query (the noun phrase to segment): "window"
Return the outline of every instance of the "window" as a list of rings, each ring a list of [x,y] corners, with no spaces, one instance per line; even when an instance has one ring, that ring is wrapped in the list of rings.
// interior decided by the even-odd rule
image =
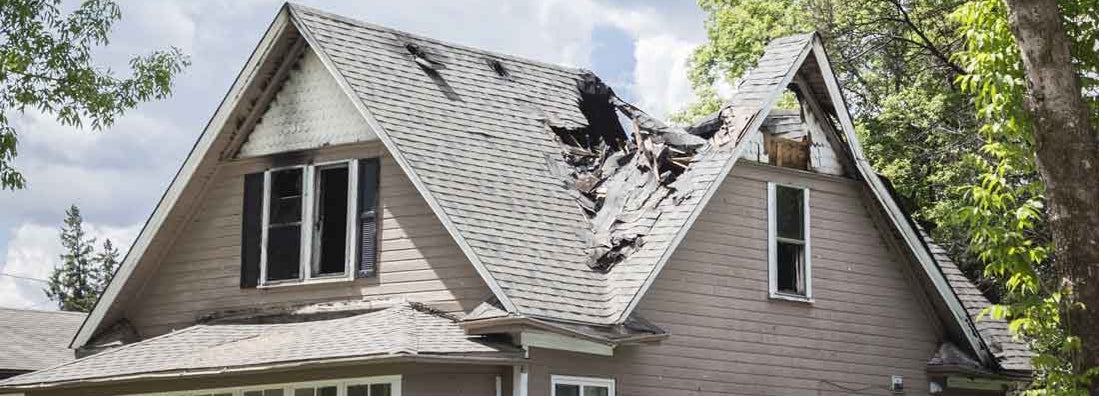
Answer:
[[[811,281],[809,207],[809,189],[770,183],[768,187],[769,253],[769,293],[772,298],[790,299],[804,301],[811,301]]]
[[[401,396],[401,376],[395,375],[343,380],[337,380],[303,383],[280,384],[249,387],[163,393],[155,396]]]
[[[263,173],[262,227],[262,236],[259,246],[259,284],[267,286],[315,281],[352,279],[356,276],[372,276],[376,252],[376,241],[377,169],[377,159],[365,160],[354,160],[271,169]],[[360,213],[360,205],[363,212],[370,213],[369,224],[365,224]],[[359,271],[353,270],[357,263]]]
[[[571,376],[553,375],[551,378],[552,391],[551,396],[615,396],[615,383],[613,379],[588,377],[577,377]]]

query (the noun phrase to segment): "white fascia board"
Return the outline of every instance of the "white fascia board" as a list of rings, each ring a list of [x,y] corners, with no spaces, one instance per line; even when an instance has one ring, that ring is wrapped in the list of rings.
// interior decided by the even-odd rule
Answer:
[[[324,49],[305,25],[301,23],[293,5],[289,6],[291,20],[320,58],[327,70],[331,73],[345,93],[351,98],[352,102],[410,180],[454,240],[473,265],[476,270],[496,297],[508,312],[517,312],[517,308],[508,297],[468,243],[461,235],[456,226],[445,212],[434,196],[414,171],[411,165],[385,130],[362,101],[346,79],[336,66]]]
[[[549,349],[583,353],[604,356],[613,356],[614,347],[610,345],[563,335],[537,331],[524,331],[519,334],[520,345],[525,348],[534,347]]]
[[[731,157],[724,166],[711,186],[704,192],[700,202],[690,214],[685,224],[677,231],[670,244],[659,259],[653,270],[637,293],[633,296],[628,306],[617,319],[616,323],[624,323],[636,308],[642,298],[648,291],[686,235],[725,180],[756,134],[762,133],[758,130],[780,95],[796,75],[798,70],[810,52],[812,45],[806,45],[784,77],[780,84],[777,84],[775,89],[761,105],[755,116],[746,127],[747,132],[740,141],[736,142]]]
[[[73,349],[81,347],[92,337],[141,260],[199,167],[209,156],[211,147],[229,120],[229,116],[237,106],[246,88],[251,85],[261,64],[265,61],[289,21],[288,9],[285,5],[272,21],[263,37],[238,75],[231,88],[226,94],[186,159],[128,251],[115,275],[68,346]]]
[[[857,168],[878,202],[884,209],[890,221],[899,232],[905,244],[914,255],[924,271],[932,281],[937,293],[941,296],[954,318],[960,326],[970,346],[977,354],[981,362],[987,366],[992,358],[983,346],[976,329],[972,324],[965,309],[939,269],[930,253],[888,190],[871,167],[860,147],[848,109],[839,88],[838,81],[833,73],[823,45],[818,37],[812,39],[812,48],[816,55],[816,59],[829,93],[832,98],[842,132],[854,157]]]

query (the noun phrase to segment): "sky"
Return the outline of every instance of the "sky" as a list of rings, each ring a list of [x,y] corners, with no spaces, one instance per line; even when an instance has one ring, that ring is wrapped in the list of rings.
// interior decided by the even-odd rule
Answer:
[[[0,306],[31,309],[56,309],[42,291],[44,283],[28,279],[45,279],[60,262],[61,247],[58,237],[65,209],[74,204],[81,209],[87,231],[101,243],[106,237],[125,251],[135,238],[200,133],[282,3],[264,0],[120,0],[123,17],[114,27],[110,45],[97,51],[97,64],[122,71],[131,57],[175,45],[191,56],[192,64],[177,81],[172,98],[141,105],[128,113],[107,130],[97,131],[60,126],[49,116],[34,112],[12,115],[20,139],[15,164],[29,181],[26,189],[14,191],[0,190]],[[484,0],[373,0],[365,1],[300,1],[304,4],[362,20],[439,39],[543,61],[592,69],[613,87],[620,96],[661,118],[690,102],[693,97],[687,78],[687,59],[692,49],[705,40],[702,11],[690,0],[534,0],[512,1]]]

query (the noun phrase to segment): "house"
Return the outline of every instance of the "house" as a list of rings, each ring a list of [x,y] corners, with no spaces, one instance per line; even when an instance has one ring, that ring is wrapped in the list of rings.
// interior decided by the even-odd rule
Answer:
[[[280,11],[161,200],[102,298],[70,343],[82,359],[0,382],[0,392],[27,395],[490,395],[573,395],[828,394],[997,395],[1031,375],[1026,346],[1012,339],[1002,321],[977,318],[988,302],[907,216],[864,158],[820,38],[812,33],[774,39],[722,111],[688,128],[668,126],[624,101],[589,71],[537,62],[404,33],[297,5],[285,5]]]
[[[86,316],[77,312],[47,311],[5,308],[0,307],[0,372],[0,380],[17,375],[44,369],[74,360],[75,356],[72,350],[68,348],[69,343]]]

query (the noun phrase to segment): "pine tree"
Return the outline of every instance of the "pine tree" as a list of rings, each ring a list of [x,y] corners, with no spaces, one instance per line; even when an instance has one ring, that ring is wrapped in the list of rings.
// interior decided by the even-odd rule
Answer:
[[[79,208],[73,204],[67,211],[60,237],[65,253],[60,256],[63,262],[60,268],[54,269],[49,278],[48,287],[45,291],[50,299],[56,302],[61,310],[87,312],[91,310],[94,305],[99,293],[98,287],[100,270],[96,265],[96,258],[93,252],[95,239],[88,236],[83,228],[82,219]]]
[[[105,239],[102,245],[101,251],[96,254],[95,259],[97,265],[96,270],[96,285],[97,295],[105,290],[117,269],[120,262],[119,258],[120,254],[117,248],[116,249],[110,239]]]

